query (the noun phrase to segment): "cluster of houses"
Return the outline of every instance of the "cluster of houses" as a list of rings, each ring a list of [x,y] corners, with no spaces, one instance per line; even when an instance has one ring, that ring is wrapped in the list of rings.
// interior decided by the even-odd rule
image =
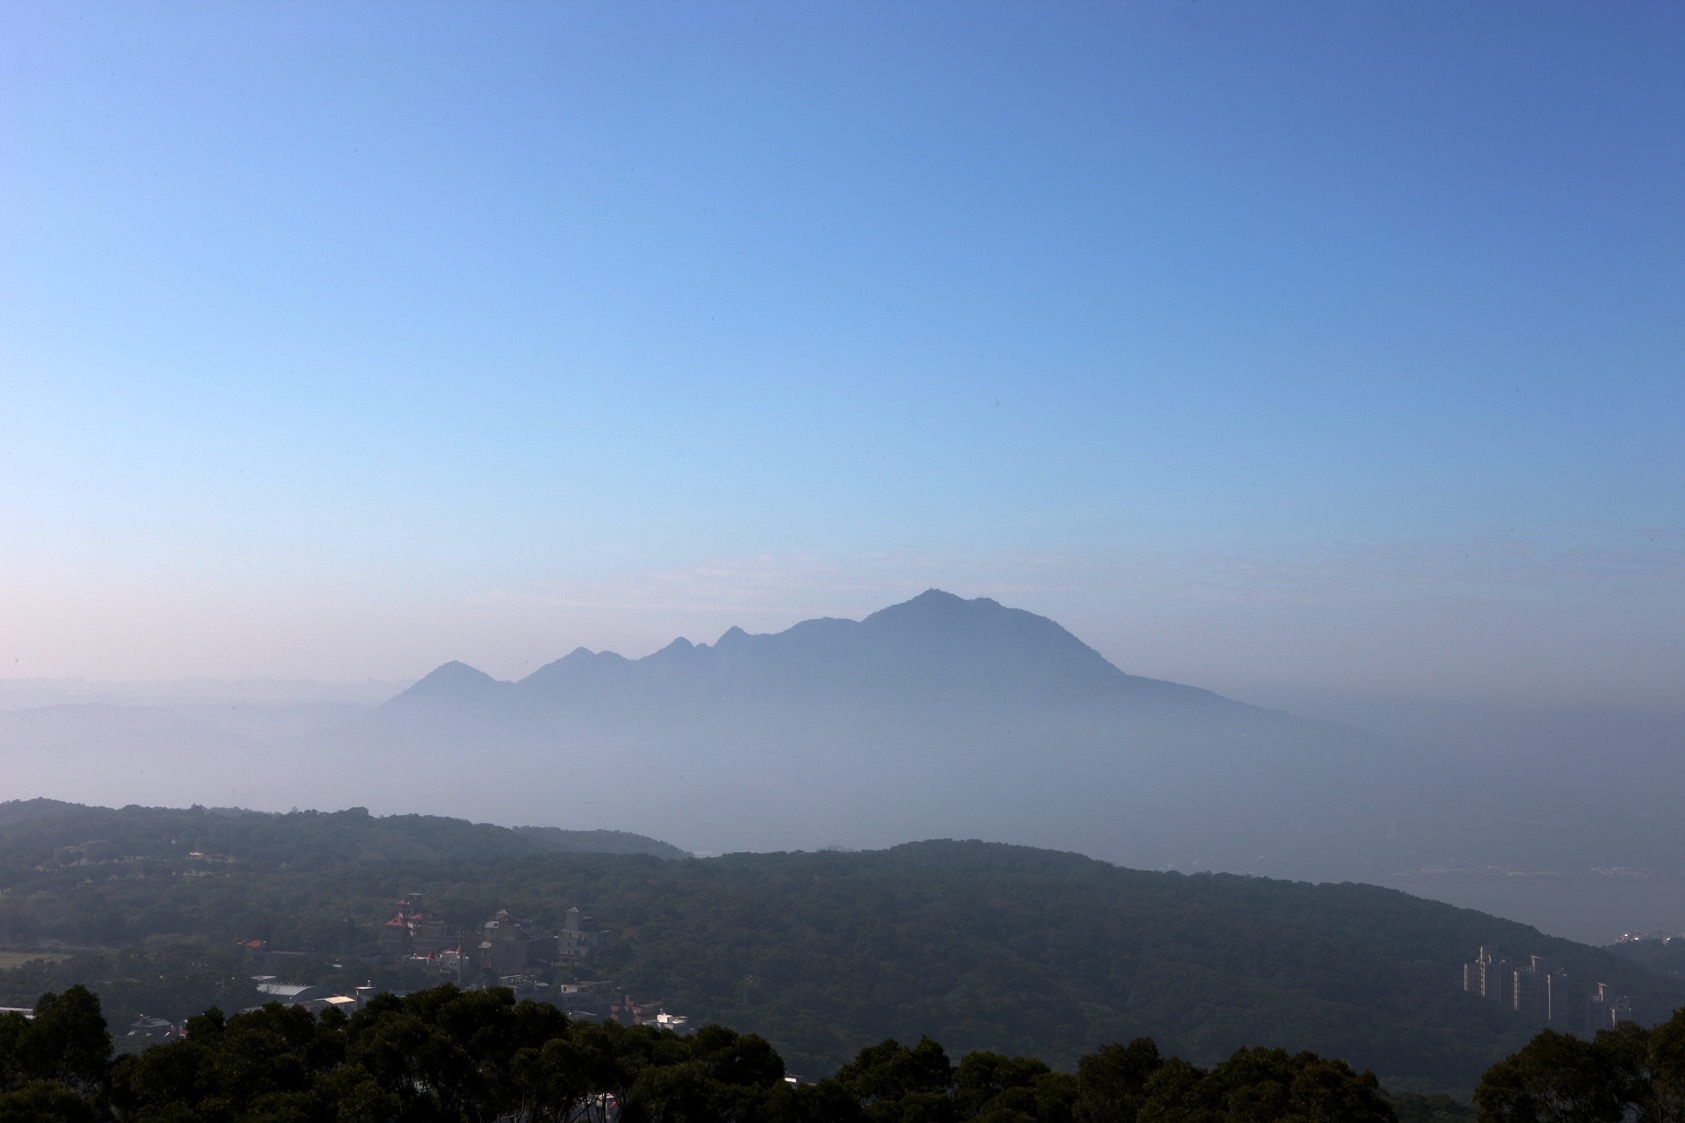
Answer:
[[[489,968],[517,998],[553,1003],[575,1020],[654,1026],[684,1032],[689,1019],[666,1012],[659,1002],[639,1002],[610,980],[552,984],[539,977],[553,966],[575,966],[599,946],[602,934],[577,907],[568,909],[561,932],[550,936],[502,909],[478,929],[452,934],[444,920],[428,913],[417,895],[400,899],[395,916],[382,926],[380,951],[388,962],[412,964],[466,981],[468,967]],[[1529,956],[1526,963],[1512,962],[1484,946],[1463,968],[1463,990],[1518,1014],[1533,1024],[1589,1034],[1633,1019],[1631,1001],[1600,982],[1591,995],[1570,985],[1567,974],[1540,956]],[[349,995],[333,993],[330,987],[283,983],[271,973],[251,977],[264,998],[318,1012],[334,1007],[350,1014],[363,1007],[377,992],[372,985],[359,986]],[[129,1039],[148,1045],[180,1037],[181,1027],[162,1019],[142,1017],[130,1027]],[[261,940],[241,945],[269,971],[302,952],[273,951]]]
[[[410,963],[439,970],[443,974],[461,974],[468,963],[485,966],[501,975],[556,965],[574,966],[600,944],[602,935],[591,918],[574,906],[567,911],[560,934],[542,935],[531,921],[518,920],[502,909],[476,931],[459,931],[453,934],[444,920],[426,911],[421,897],[412,895],[399,899],[395,915],[381,926],[380,952],[389,962]]]
[[[1530,956],[1527,963],[1513,963],[1484,946],[1479,949],[1476,960],[1463,964],[1463,990],[1521,1015],[1534,1025],[1592,1033],[1633,1019],[1630,999],[1615,995],[1608,985],[1598,982],[1596,992],[1589,995],[1571,986],[1564,970],[1553,970],[1544,956]]]
[[[689,1019],[666,1012],[659,1002],[639,1002],[610,980],[552,984],[541,977],[555,967],[576,967],[601,945],[603,934],[576,906],[567,910],[560,933],[545,934],[533,923],[500,910],[477,929],[452,930],[445,920],[427,910],[419,894],[399,899],[394,916],[381,926],[377,962],[420,967],[424,971],[477,988],[489,967],[499,986],[511,988],[517,1001],[528,999],[552,1003],[578,1021],[649,1025],[684,1033]],[[263,999],[303,1007],[317,1014],[332,1007],[351,1015],[375,996],[375,986],[357,986],[352,994],[338,994],[331,987],[283,983],[276,974],[289,959],[306,957],[309,953],[273,950],[262,939],[241,942],[250,962],[266,972],[251,977]],[[161,1043],[181,1036],[181,1027],[162,1019],[143,1017],[132,1025],[128,1037],[137,1044]]]

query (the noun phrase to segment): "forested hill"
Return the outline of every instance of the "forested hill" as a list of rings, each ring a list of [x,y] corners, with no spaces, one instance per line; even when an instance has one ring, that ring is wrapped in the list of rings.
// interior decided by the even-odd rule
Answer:
[[[1659,1021],[1685,1000],[1685,982],[1652,974],[1602,950],[1544,936],[1528,926],[1362,884],[1316,885],[1228,875],[1188,875],[1127,870],[1071,854],[982,843],[933,841],[874,852],[734,855],[706,862],[608,867],[574,882],[600,915],[617,915],[637,953],[635,976],[685,1009],[765,1033],[796,1063],[823,1071],[859,1043],[887,1036],[909,1039],[928,1033],[963,1051],[986,1048],[1037,1055],[1063,1067],[1100,1043],[1151,1034],[1177,1054],[1212,1062],[1248,1042],[1335,1054],[1388,1077],[1427,1077],[1449,1087],[1471,1087],[1485,1067],[1522,1044],[1535,1028],[1461,991],[1461,965],[1483,943],[1515,956],[1546,955],[1588,991],[1603,981],[1632,996],[1639,1018]]]
[[[687,851],[643,835],[611,830],[570,831],[549,827],[504,827],[445,817],[414,815],[377,817],[360,808],[330,813],[309,811],[274,814],[230,808],[152,808],[133,806],[115,809],[40,799],[0,803],[0,868],[144,859],[181,860],[189,858],[220,864],[246,864],[258,869],[317,868],[344,862],[421,862],[495,859],[556,852],[641,853],[663,858],[689,857]]]
[[[6,870],[0,929],[11,944],[55,938],[158,947],[171,936],[203,940],[207,950],[187,957],[202,974],[234,940],[262,936],[274,946],[319,951],[320,982],[356,986],[367,969],[342,955],[353,941],[371,936],[399,893],[420,892],[453,926],[474,927],[503,907],[554,932],[571,904],[595,915],[609,937],[581,977],[613,977],[637,995],[698,1019],[764,1034],[804,1076],[826,1074],[866,1043],[931,1035],[959,1052],[983,1049],[1038,1056],[1061,1068],[1104,1042],[1153,1035],[1168,1051],[1209,1063],[1244,1045],[1277,1045],[1343,1057],[1402,1088],[1414,1081],[1468,1089],[1487,1066],[1525,1042],[1532,1026],[1461,991],[1461,964],[1483,943],[1516,958],[1541,953],[1569,972],[1575,991],[1603,982],[1632,997],[1638,1018],[1657,1021],[1685,1002],[1685,983],[1597,949],[1547,937],[1519,924],[1369,886],[1135,871],[1070,854],[984,843],[935,841],[878,851],[752,854],[669,862],[642,855],[560,854],[418,862],[332,862],[311,871],[208,864],[186,874],[137,862]],[[106,994],[145,984],[152,1015],[184,1016],[145,964],[129,955],[0,971],[0,1006],[85,979]],[[205,976],[194,994],[212,994],[217,981]]]

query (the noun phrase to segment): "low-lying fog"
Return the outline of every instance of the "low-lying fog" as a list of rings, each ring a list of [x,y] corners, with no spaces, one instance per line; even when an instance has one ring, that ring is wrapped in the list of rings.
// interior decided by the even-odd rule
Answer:
[[[731,632],[712,647],[678,643],[641,661],[577,652],[515,686],[454,664],[416,684],[277,682],[92,683],[13,680],[0,684],[0,748],[8,762],[0,799],[46,797],[97,804],[234,805],[263,810],[365,806],[377,813],[426,812],[500,823],[635,830],[698,852],[879,846],[926,837],[972,837],[1068,849],[1136,867],[1228,871],[1318,880],[1363,880],[1529,922],[1551,933],[1603,944],[1630,930],[1685,930],[1685,827],[1668,802],[1684,777],[1685,714],[1507,708],[1423,700],[1268,698],[1277,710],[1243,705],[1203,691],[1123,675],[1053,622],[993,604],[931,593],[857,623],[834,621],[764,637]]]

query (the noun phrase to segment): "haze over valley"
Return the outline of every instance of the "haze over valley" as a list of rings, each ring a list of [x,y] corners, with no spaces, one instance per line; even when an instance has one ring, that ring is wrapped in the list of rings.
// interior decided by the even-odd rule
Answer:
[[[243,701],[143,705],[111,686],[105,700],[0,711],[0,731],[16,788],[70,802],[230,805],[265,810],[359,805],[387,814],[416,810],[489,822],[632,830],[699,852],[880,848],[918,837],[976,838],[1074,851],[1135,868],[1236,872],[1314,881],[1365,880],[1492,911],[1593,943],[1685,922],[1685,821],[1668,812],[1680,775],[1677,723],[1557,718],[1556,742],[1537,732],[1473,743],[1469,715],[1386,714],[1369,729],[1247,705],[1198,688],[1125,674],[1053,620],[994,602],[932,590],[860,620],[814,619],[773,635],[731,629],[712,644],[673,643],[638,660],[580,649],[513,683],[454,661],[409,684],[315,687],[321,700],[289,700],[285,685],[248,684]],[[1594,735],[1601,746],[1593,766],[1575,748]]]

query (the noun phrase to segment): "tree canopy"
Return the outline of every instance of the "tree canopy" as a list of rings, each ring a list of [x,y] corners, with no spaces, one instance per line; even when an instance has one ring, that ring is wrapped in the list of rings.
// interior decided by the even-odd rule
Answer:
[[[229,1017],[214,1007],[188,1021],[183,1039],[116,1057],[97,996],[81,986],[39,996],[32,1019],[16,1012],[0,1016],[0,1123],[89,1123],[100,1118],[135,1123],[445,1123],[567,1123],[616,1119],[629,1123],[1449,1123],[1473,1114],[1450,1097],[1387,1096],[1373,1074],[1311,1052],[1245,1046],[1209,1069],[1162,1053],[1149,1037],[1109,1044],[1079,1059],[1075,1075],[1054,1071],[1040,1059],[976,1050],[955,1062],[928,1036],[909,1046],[891,1038],[862,1049],[833,1076],[811,1084],[788,1080],[783,1059],[765,1039],[712,1023],[686,1036],[654,1027],[571,1021],[552,1005],[516,1000],[509,989],[466,990],[448,984],[402,997],[381,993],[352,1015],[271,1004]],[[1479,1123],[1675,1123],[1685,1118],[1685,1007],[1650,1030],[1629,1022],[1586,1039],[1547,1030],[1487,1070],[1475,1094]]]
[[[130,1123],[376,1123],[563,1123],[617,1119],[624,1123],[1146,1123],[1153,1121],[1283,1123],[1392,1123],[1394,1116],[1373,1075],[1312,1054],[1246,1048],[1208,1071],[1178,1059],[1162,1060],[1151,1040],[1106,1047],[1069,1076],[1033,1058],[975,1051],[953,1064],[940,1044],[926,1038],[911,1046],[890,1039],[865,1048],[833,1077],[809,1084],[787,1080],[783,1059],[763,1038],[710,1024],[687,1036],[654,1027],[571,1021],[552,1005],[516,1000],[508,989],[463,990],[449,984],[403,997],[381,994],[349,1017],[335,1008],[316,1014],[274,1003],[227,1018],[215,1007],[189,1020],[183,1039],[115,1058],[96,995],[82,988],[39,996],[33,1021],[18,1013],[0,1017],[0,1122],[79,1123],[112,1118]]]

